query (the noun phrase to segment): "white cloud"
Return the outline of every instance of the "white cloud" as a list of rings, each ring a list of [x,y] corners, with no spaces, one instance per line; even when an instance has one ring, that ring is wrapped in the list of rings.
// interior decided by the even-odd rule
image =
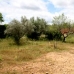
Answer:
[[[11,2],[13,6],[25,9],[29,9],[36,10],[36,9],[39,10],[37,9],[43,10],[47,10],[47,9],[44,2],[41,0],[11,0]]]
[[[20,20],[21,15],[22,16],[26,16],[27,18],[34,17],[32,16],[36,17],[38,17],[36,16],[44,18],[48,21],[51,20],[52,16],[53,15],[49,12],[48,11],[47,7],[46,6],[46,2],[45,2],[42,0],[1,0],[0,3],[0,12],[4,15],[5,23],[7,23],[13,19],[15,18],[19,20]]]
[[[74,0],[65,0],[67,1],[63,0],[49,0],[54,6],[55,8],[59,8],[62,9],[58,12],[54,12],[56,13],[53,15],[58,15],[63,13],[70,19],[74,21],[74,15],[73,17],[74,13]]]
[[[46,1],[42,0],[0,0],[0,12],[4,15],[5,23],[7,23],[11,21],[11,20],[15,18],[19,20],[20,20],[21,15],[22,16],[26,16],[27,18],[34,17],[32,16],[36,17],[37,17],[37,16],[45,19],[50,22],[52,21],[53,17],[54,16],[58,16],[59,14],[66,13],[64,14],[72,19],[74,19],[73,15],[74,13],[74,7],[73,9],[74,5],[74,1],[72,0],[64,1],[66,0],[50,0]],[[47,4],[49,4],[52,3],[55,7],[56,8],[61,8],[61,10],[57,12],[56,11],[53,13],[52,14],[49,10],[48,12]]]
[[[67,1],[63,0],[49,0],[55,7],[60,8],[73,8],[74,6],[74,0],[65,0]]]

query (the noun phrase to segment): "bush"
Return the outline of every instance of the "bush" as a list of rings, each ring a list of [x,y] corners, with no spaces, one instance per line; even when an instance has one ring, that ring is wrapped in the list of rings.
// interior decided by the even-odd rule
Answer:
[[[27,35],[28,38],[34,40],[32,39],[36,40],[39,40],[39,38],[41,34],[36,32],[32,32],[31,34]]]
[[[59,32],[54,32],[53,38],[55,39],[53,40],[62,40],[62,36],[61,38],[62,34]]]
[[[61,36],[63,35],[59,32],[48,31],[47,33],[46,31],[46,38],[49,40],[62,40]]]
[[[20,40],[24,35],[24,27],[19,21],[14,19],[14,20],[11,21],[7,27],[5,31],[6,34],[13,38],[16,44],[19,45],[20,44]]]
[[[6,36],[4,33],[5,29],[6,31],[6,26],[4,25],[0,25],[0,38],[5,38]]]
[[[25,24],[26,32],[26,36],[31,39],[34,40],[32,39],[38,40],[42,33],[43,34],[45,31],[47,26],[47,22],[45,20],[38,17],[36,18],[38,19],[34,19],[33,16],[28,22],[26,26]]]
[[[45,34],[47,39],[49,40],[53,40],[53,33],[51,32],[46,32],[46,34]]]

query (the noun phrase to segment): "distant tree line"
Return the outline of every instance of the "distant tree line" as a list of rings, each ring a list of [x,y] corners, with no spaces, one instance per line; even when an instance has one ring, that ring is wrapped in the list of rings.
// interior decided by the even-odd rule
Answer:
[[[71,31],[71,28],[73,32],[73,30],[74,24],[72,23],[71,22],[64,14],[61,14],[61,15],[53,17],[52,24],[53,25],[48,24],[45,19],[37,17],[36,19],[33,17],[29,19],[28,20],[25,16],[20,18],[22,19],[19,21],[17,19],[13,19],[10,23],[9,22],[7,26],[5,25],[3,25],[3,28],[0,24],[0,36],[3,36],[1,37],[0,38],[4,38],[4,36],[12,37],[16,43],[16,44],[20,44],[20,39],[24,36],[25,36],[30,39],[35,40],[39,40],[42,34],[43,35],[45,36],[45,39],[50,40],[63,40],[65,43],[65,38],[68,36]],[[0,20],[2,23],[3,21],[2,19],[2,22],[0,18]],[[2,18],[3,20],[3,17]]]
[[[34,17],[30,18],[29,20],[25,17],[21,17],[21,21],[19,21],[15,19],[12,20],[7,27],[5,31],[5,35],[6,34],[12,37],[17,44],[21,43],[20,42],[20,39],[25,35],[26,36],[30,39],[35,40],[39,40],[39,36],[40,38],[41,34],[44,34],[46,30],[47,24],[47,22],[45,20],[38,17],[36,18],[38,19],[34,19]]]

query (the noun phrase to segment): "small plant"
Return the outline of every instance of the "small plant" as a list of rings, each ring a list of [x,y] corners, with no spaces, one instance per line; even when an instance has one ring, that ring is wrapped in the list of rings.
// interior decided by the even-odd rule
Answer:
[[[54,41],[54,49],[58,48],[57,47],[57,43],[58,42]]]

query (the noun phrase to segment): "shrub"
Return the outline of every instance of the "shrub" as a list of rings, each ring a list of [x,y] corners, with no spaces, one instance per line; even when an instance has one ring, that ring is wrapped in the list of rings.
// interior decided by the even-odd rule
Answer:
[[[0,38],[5,38],[6,36],[4,33],[5,29],[6,31],[6,26],[4,25],[0,25]]]
[[[16,44],[19,45],[20,43],[20,37],[21,39],[24,35],[24,27],[19,21],[14,19],[14,20],[11,21],[7,27],[5,31],[5,35],[6,34],[13,38]]]

